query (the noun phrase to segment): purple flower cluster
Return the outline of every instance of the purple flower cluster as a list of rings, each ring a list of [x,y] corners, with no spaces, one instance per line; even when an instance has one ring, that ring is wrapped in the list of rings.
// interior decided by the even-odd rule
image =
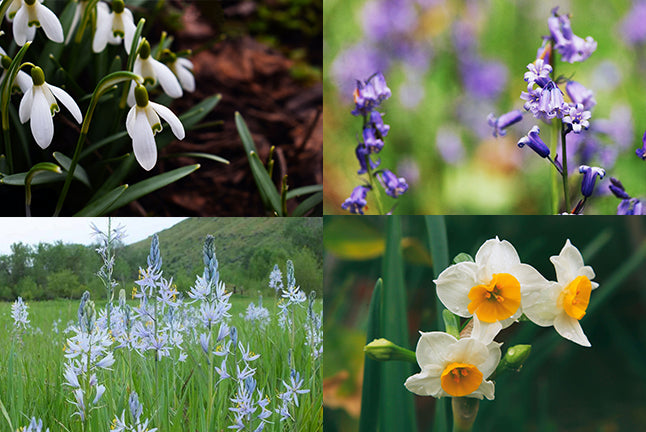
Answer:
[[[609,186],[610,191],[618,198],[622,200],[617,209],[617,215],[640,215],[644,214],[643,205],[639,199],[631,197],[625,190],[624,186],[618,179],[611,177],[610,180],[611,184]]]
[[[597,49],[597,43],[593,38],[589,36],[584,39],[574,34],[571,28],[570,20],[568,15],[558,15],[558,7],[552,10],[552,15],[548,20],[548,25],[555,48],[561,55],[562,60],[569,63],[580,62],[586,60]]]
[[[391,93],[381,72],[377,72],[365,81],[357,80],[354,95],[355,108],[351,113],[356,116],[363,116],[364,124],[362,134],[362,139],[356,147],[355,152],[360,168],[357,173],[362,174],[375,175],[389,196],[396,198],[408,190],[408,185],[403,177],[398,177],[389,170],[383,170],[379,172],[373,172],[380,164],[380,160],[374,161],[370,155],[380,153],[384,146],[383,138],[387,136],[391,127],[383,122],[382,113],[377,110],[381,103],[390,97]],[[369,184],[355,187],[351,195],[341,206],[345,210],[355,214],[363,214],[367,203],[366,197],[368,192],[373,189]]]

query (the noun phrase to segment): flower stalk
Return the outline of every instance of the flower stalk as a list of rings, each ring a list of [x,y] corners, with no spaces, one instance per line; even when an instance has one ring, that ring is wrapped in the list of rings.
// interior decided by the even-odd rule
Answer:
[[[471,432],[479,409],[479,399],[467,397],[453,397],[452,400],[453,422],[453,432]]]

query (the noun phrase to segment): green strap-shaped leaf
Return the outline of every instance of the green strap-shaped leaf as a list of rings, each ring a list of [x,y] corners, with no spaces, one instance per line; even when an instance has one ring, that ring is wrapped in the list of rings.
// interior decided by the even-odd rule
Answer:
[[[278,216],[282,216],[281,201],[281,197],[267,172],[265,167],[257,155],[257,151],[249,130],[243,118],[237,111],[235,117],[236,125],[250,162],[251,170],[261,195],[265,198],[273,210]]]
[[[185,157],[202,158],[222,163],[228,165],[230,164],[230,161],[219,156],[211,154],[198,152],[183,152],[181,153],[177,153],[169,154],[165,155],[165,158],[181,157]]]
[[[183,124],[186,130],[190,130],[202,120],[215,108],[222,98],[221,94],[216,94],[205,99],[181,115],[179,117]]]
[[[74,173],[74,177],[90,188],[91,186],[89,178],[85,170],[82,166],[78,165],[77,166]],[[68,171],[70,166],[71,166],[72,160],[63,154],[59,152],[54,152],[53,156],[56,160],[61,166],[64,170]]]
[[[92,202],[75,214],[75,216],[97,216],[105,214],[107,209],[114,204],[117,199],[123,194],[128,187],[128,185],[121,185],[104,195]]]
[[[404,347],[409,347],[406,292],[404,276],[404,263],[401,248],[401,234],[400,217],[388,217],[386,224],[386,245],[382,265],[382,271],[384,282],[384,291],[382,307],[382,337],[387,339],[394,343]],[[404,388],[404,383],[414,370],[408,362],[388,362],[382,366],[382,378],[379,431],[417,431],[413,394]]]
[[[306,214],[307,212],[321,203],[323,199],[323,192],[321,191],[309,197],[299,204],[293,212],[291,216],[296,217],[300,217]]]
[[[51,183],[60,182],[65,180],[65,174],[61,173],[49,172],[43,172],[32,180],[30,184],[34,185],[47,184]],[[25,186],[25,182],[28,172],[24,172],[2,177],[0,180],[0,184],[12,186]]]
[[[313,185],[297,188],[292,190],[287,193],[287,200],[300,196],[323,191],[323,185],[317,184],[318,185]]]
[[[169,172],[158,175],[135,184],[129,187],[125,191],[115,202],[104,211],[105,214],[109,213],[129,203],[178,180],[190,174],[200,168],[200,164],[196,164],[176,169]]]
[[[376,361],[365,356],[363,384],[362,387],[361,410],[359,428],[359,432],[373,432],[378,430],[380,406],[379,403],[380,398],[381,370],[383,363]],[[378,279],[375,286],[371,299],[369,309],[366,343],[370,343],[374,339],[382,337],[381,332],[381,316],[383,285],[382,279]]]

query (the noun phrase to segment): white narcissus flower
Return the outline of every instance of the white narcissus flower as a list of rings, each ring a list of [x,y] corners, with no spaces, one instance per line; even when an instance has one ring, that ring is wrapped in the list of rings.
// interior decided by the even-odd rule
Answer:
[[[93,51],[96,53],[102,52],[108,43],[118,45],[123,40],[126,52],[129,54],[136,29],[133,16],[131,11],[125,7],[123,0],[116,0],[112,2],[112,12],[110,12],[107,5],[101,2],[97,6],[98,19],[97,17],[97,27],[93,41]]]
[[[126,122],[126,126],[128,133],[132,139],[134,152],[136,159],[143,168],[148,171],[154,167],[157,159],[157,149],[154,135],[158,132],[162,130],[161,122],[159,117],[163,118],[169,124],[174,135],[180,140],[184,138],[185,132],[181,122],[170,109],[162,105],[149,101],[147,92],[144,86],[138,85],[134,91],[136,103],[130,110],[127,116]]]
[[[16,44],[22,46],[28,41],[33,41],[35,37],[37,27],[42,27],[46,35],[50,40],[60,43],[64,42],[64,36],[62,26],[56,15],[46,7],[41,4],[43,0],[22,0],[19,8],[13,17],[13,33]],[[12,7],[16,5],[16,1],[13,2]],[[8,12],[12,13],[11,7]]]
[[[15,79],[14,86],[17,84],[21,91],[25,93],[30,89],[32,85],[32,81],[28,74],[20,70],[19,70],[17,74]],[[0,52],[2,72],[0,75],[0,83],[4,81],[6,73],[10,66],[11,62],[11,58],[7,56],[5,51],[0,47]]]
[[[494,372],[501,358],[500,344],[492,341],[498,331],[490,331],[491,325],[486,330],[475,317],[473,331],[471,337],[457,339],[453,336],[443,332],[420,332],[421,336],[416,347],[416,356],[421,372],[408,378],[405,383],[406,388],[413,393],[423,396],[432,396],[438,398],[445,396],[460,397],[469,397],[481,399],[485,397],[490,400],[494,399],[494,383],[486,379]]]
[[[178,80],[173,73],[168,67],[151,56],[151,49],[149,43],[144,40],[139,49],[139,54],[135,61],[133,71],[136,74],[144,78],[144,84],[149,83],[154,86],[158,81],[164,92],[169,96],[173,98],[177,98],[181,97],[183,93],[182,88]],[[132,82],[128,97],[128,105],[133,106],[135,102],[135,97],[134,92],[135,84]]]
[[[82,121],[82,115],[80,110],[73,98],[63,90],[45,82],[44,74],[41,68],[37,67],[33,67],[31,72],[33,85],[24,95],[19,106],[19,117],[22,124],[26,123],[30,119],[30,127],[35,140],[40,147],[44,149],[50,145],[54,134],[53,115],[60,110],[56,100],[57,99],[67,108],[79,125]]]
[[[576,247],[571,245],[569,238],[558,256],[553,256],[549,259],[555,267],[558,282],[549,282],[542,286],[533,286],[523,292],[522,300],[524,313],[534,323],[542,327],[553,326],[561,336],[583,346],[591,346],[581,327],[579,322],[584,316],[589,303],[591,291],[598,287],[598,283],[590,281],[595,277],[594,269],[585,265],[582,256]]]
[[[446,308],[458,316],[465,317],[477,316],[484,326],[500,322],[503,328],[508,326],[522,315],[521,302],[521,292],[529,288],[543,286],[548,282],[540,273],[528,264],[522,264],[514,247],[508,241],[501,241],[497,238],[485,241],[475,256],[475,262],[461,262],[453,265],[444,270],[435,281],[438,296]]]

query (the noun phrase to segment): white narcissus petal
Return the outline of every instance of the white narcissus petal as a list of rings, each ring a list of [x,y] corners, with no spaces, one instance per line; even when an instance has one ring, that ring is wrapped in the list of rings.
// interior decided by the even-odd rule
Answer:
[[[82,121],[82,115],[80,110],[78,106],[72,97],[68,93],[61,89],[53,85],[45,84],[58,100],[67,108],[79,125]]]
[[[498,273],[509,273],[509,269],[516,265],[520,264],[520,259],[514,247],[506,240],[500,241],[497,237],[494,239],[487,240],[480,248],[476,254],[475,263],[485,272],[477,275],[482,280],[490,280],[493,274]]]
[[[149,103],[161,118],[165,120],[170,126],[173,133],[177,138],[181,140],[185,137],[185,131],[183,126],[181,122],[177,116],[168,108],[162,105],[153,102],[149,102]]]
[[[584,333],[582,329],[579,321],[571,317],[564,312],[563,312],[557,316],[554,322],[554,327],[561,336],[585,347],[590,347],[591,345]]]
[[[168,67],[160,62],[150,57],[150,63],[154,70],[156,76],[165,93],[172,98],[178,98],[182,96],[183,92],[179,81]]]
[[[487,345],[488,354],[486,360],[478,366],[479,369],[482,373],[485,379],[492,375],[499,363],[501,358],[501,354],[500,343],[493,342],[493,343]]]
[[[557,280],[561,283],[566,282],[568,283],[573,280],[578,276],[582,275],[587,277],[591,280],[595,276],[594,272],[590,266],[585,266],[582,256],[576,247],[573,246],[568,239],[558,256],[553,256],[549,259],[555,266],[557,276]]]
[[[485,362],[489,353],[486,345],[476,339],[470,338],[464,338],[459,340],[455,344],[451,346],[451,351],[448,357],[449,362],[455,362],[471,364],[479,368],[479,366]]]
[[[468,297],[469,291],[475,286],[481,284],[477,278],[477,264],[473,262],[461,262],[447,268],[439,275],[437,280],[435,280],[437,296],[447,309],[457,315],[464,317],[468,317],[472,315],[468,310],[468,305],[470,301]]]
[[[40,3],[36,2],[35,5],[38,20],[45,33],[50,40],[60,43],[64,42],[64,35],[61,23],[53,12]]]
[[[486,345],[490,344],[503,327],[503,325],[499,321],[492,323],[488,323],[482,322],[475,314],[473,317],[473,327],[471,333],[471,338],[476,339],[480,341]]]
[[[47,100],[42,88],[36,88],[33,93],[33,99],[30,120],[30,127],[35,140],[40,147],[44,149],[50,145],[53,138],[54,130],[53,122],[50,105]]]
[[[553,325],[556,316],[560,314],[562,310],[558,306],[558,298],[562,288],[558,283],[546,281],[545,285],[541,286],[537,285],[525,290],[521,291],[521,301],[524,314],[534,323],[543,327]]]
[[[439,365],[443,368],[451,353],[451,348],[453,344],[457,343],[457,339],[447,333],[441,332],[420,332],[421,335],[416,348],[416,358],[421,369],[425,369],[434,365]]]
[[[14,18],[13,25],[13,33],[15,41],[18,46],[23,46],[28,40],[28,14],[25,6],[22,6],[17,12]]]
[[[411,376],[404,383],[405,387],[410,391],[418,395],[425,396],[432,396],[437,397],[442,396],[443,391],[441,387],[441,380],[439,375],[431,374],[423,370],[419,373]]]
[[[157,157],[157,149],[153,133],[151,126],[148,122],[146,115],[143,111],[138,111],[136,114],[133,132],[133,147],[136,158],[139,163],[146,171],[150,171],[155,166]]]
[[[31,111],[33,100],[33,88],[26,92],[25,92],[21,100],[19,108],[19,117],[22,124],[26,123],[29,119],[31,115]]]
[[[496,397],[494,395],[495,387],[492,381],[483,381],[478,389],[471,396],[480,399],[482,399],[483,394],[488,400],[492,400]]]

